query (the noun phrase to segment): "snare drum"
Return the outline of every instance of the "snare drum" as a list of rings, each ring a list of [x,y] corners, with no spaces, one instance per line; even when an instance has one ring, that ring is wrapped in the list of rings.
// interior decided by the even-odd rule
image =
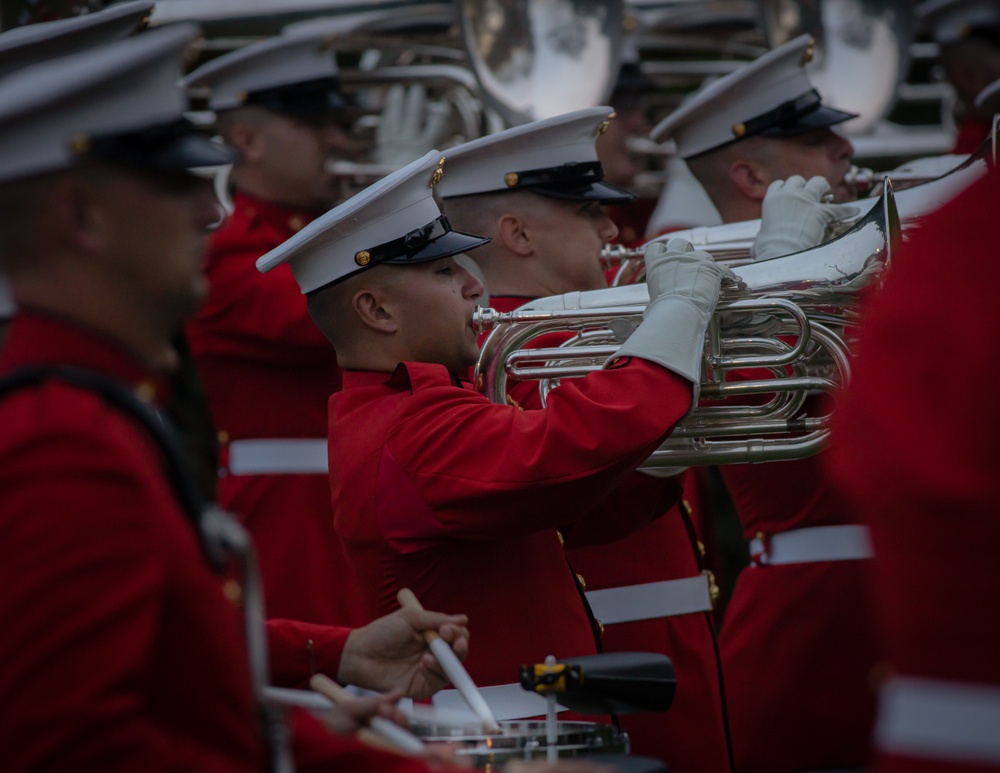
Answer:
[[[534,720],[499,721],[504,733],[496,735],[477,733],[475,726],[459,727],[452,725],[438,725],[418,722],[410,728],[426,742],[446,742],[458,745],[457,754],[466,758],[471,758],[476,768],[487,770],[497,770],[505,763],[513,759],[527,760],[547,757],[546,722]],[[559,757],[628,754],[629,749],[628,736],[609,725],[588,722],[558,721],[556,746]]]

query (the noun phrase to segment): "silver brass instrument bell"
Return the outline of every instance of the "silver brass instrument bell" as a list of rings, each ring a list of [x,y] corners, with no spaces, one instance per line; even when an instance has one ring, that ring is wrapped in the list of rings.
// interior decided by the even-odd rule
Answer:
[[[460,0],[463,37],[472,68],[480,84],[484,100],[501,115],[509,127],[583,108],[605,104],[615,84],[621,57],[623,6],[621,0]]]
[[[804,403],[810,394],[831,392],[849,379],[849,354],[841,329],[853,320],[859,292],[880,275],[900,241],[900,226],[889,182],[876,204],[850,231],[816,248],[739,267],[740,287],[726,287],[708,333],[700,392],[711,404],[699,404],[641,467],[650,468],[790,460],[814,455],[825,446],[830,415],[804,416]],[[649,296],[644,283],[540,299],[509,314],[481,308],[473,319],[481,330],[493,330],[483,347],[476,369],[476,386],[494,402],[506,402],[508,379],[539,380],[543,398],[561,378],[580,377],[601,368],[621,345],[612,328],[622,324],[638,325]],[[766,336],[726,329],[726,318],[734,314],[764,315],[774,319],[773,331]],[[770,377],[756,380],[726,382],[728,371],[748,368],[766,368]],[[571,337],[559,347],[530,348],[534,338],[560,331]],[[771,396],[765,405],[733,405],[725,397]]]

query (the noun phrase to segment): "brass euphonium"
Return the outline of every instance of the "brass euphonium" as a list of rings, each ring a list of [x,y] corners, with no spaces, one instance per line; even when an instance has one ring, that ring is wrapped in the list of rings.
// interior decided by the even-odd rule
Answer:
[[[924,179],[920,182],[895,193],[895,201],[901,224],[904,230],[916,225],[922,219],[939,208],[984,175],[997,164],[997,133],[994,125],[994,130],[974,153],[945,174],[930,180]],[[752,261],[750,251],[760,229],[760,219],[700,227],[675,231],[656,238],[650,241],[668,241],[674,238],[681,238],[691,243],[695,248],[707,251],[718,261],[733,267]],[[602,253],[602,258],[608,267],[617,266],[617,270],[611,282],[612,286],[624,285],[637,280],[643,276],[642,258],[644,247],[626,248],[616,245],[607,245]],[[842,234],[855,225],[858,219],[832,223],[826,238]],[[854,203],[863,206],[866,200],[862,199]]]
[[[722,298],[707,334],[700,393],[703,400],[641,467],[670,467],[789,460],[810,456],[823,449],[828,433],[829,415],[805,416],[803,410],[807,395],[834,390],[849,378],[849,356],[842,329],[853,320],[858,293],[881,274],[902,237],[891,187],[887,182],[884,193],[869,213],[845,234],[813,249],[738,267],[739,285],[723,288]],[[481,308],[473,319],[481,331],[493,330],[485,343],[476,370],[476,384],[493,402],[506,402],[508,379],[538,380],[543,399],[561,378],[579,377],[601,368],[620,346],[621,328],[638,325],[648,300],[646,284],[633,285],[543,298],[509,314]],[[769,371],[770,378],[727,383],[727,371],[758,367]],[[559,347],[531,348],[533,339],[555,332],[569,333],[571,338]],[[732,405],[727,396],[772,395],[764,405]],[[737,319],[751,317],[757,322],[741,334]],[[768,326],[767,336],[751,332]]]

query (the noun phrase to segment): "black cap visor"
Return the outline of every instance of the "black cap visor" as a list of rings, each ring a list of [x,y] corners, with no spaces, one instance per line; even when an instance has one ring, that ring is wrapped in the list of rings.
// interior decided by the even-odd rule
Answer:
[[[792,122],[772,126],[759,132],[759,136],[776,138],[797,136],[816,129],[827,128],[858,117],[858,114],[851,113],[820,105],[818,108],[799,116]]]
[[[365,270],[378,265],[389,265],[396,266],[415,265],[445,258],[470,251],[491,241],[490,237],[484,237],[451,230],[449,222],[444,215],[426,225],[411,231],[402,237],[358,252],[355,256],[355,261],[360,268],[312,291],[306,295],[311,295],[341,282]]]
[[[441,259],[474,249],[489,242],[490,238],[465,233],[452,230],[446,216],[442,216],[422,227],[411,231],[402,237],[367,249],[369,264],[405,265]]]
[[[508,184],[507,190],[530,190],[547,197],[577,201],[596,201],[602,204],[613,204],[626,203],[637,198],[634,194],[604,181],[603,176],[603,169],[599,161],[589,162],[568,163],[557,167],[529,170],[514,173],[507,176]]]
[[[794,99],[786,101],[777,107],[734,126],[733,133],[738,135],[735,138],[685,158],[691,160],[719,150],[751,137],[786,138],[798,136],[817,129],[827,128],[859,116],[822,105],[819,93],[814,89]]]
[[[636,199],[636,195],[631,192],[602,180],[602,181],[581,185],[549,185],[527,186],[525,187],[541,195],[554,198],[577,201],[595,201],[601,204],[621,204],[630,202]]]
[[[273,112],[300,118],[317,118],[348,109],[351,105],[340,89],[339,79],[333,77],[329,77],[253,91],[246,95],[245,104],[261,106]]]
[[[83,155],[141,170],[160,172],[182,172],[192,168],[218,166],[232,163],[236,158],[236,151],[207,137],[187,119],[180,119],[171,123],[158,125],[138,131],[108,136],[88,138]]]

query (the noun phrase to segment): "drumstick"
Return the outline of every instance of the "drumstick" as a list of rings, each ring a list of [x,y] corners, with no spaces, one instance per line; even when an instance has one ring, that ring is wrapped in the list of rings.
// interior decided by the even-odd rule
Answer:
[[[449,679],[470,708],[483,724],[484,730],[490,733],[503,733],[502,729],[498,724],[485,700],[466,670],[446,641],[441,638],[437,632],[428,630],[423,632],[424,638],[433,654]],[[422,610],[422,606],[410,589],[404,588],[398,592],[397,597],[401,606]]]
[[[394,750],[414,754],[421,755],[425,750],[423,742],[411,733],[393,722],[382,717],[375,716],[369,720],[368,727],[384,741],[389,742]],[[309,684],[311,688],[336,704],[344,703],[353,700],[352,696],[343,688],[324,674],[316,674],[311,677]]]

